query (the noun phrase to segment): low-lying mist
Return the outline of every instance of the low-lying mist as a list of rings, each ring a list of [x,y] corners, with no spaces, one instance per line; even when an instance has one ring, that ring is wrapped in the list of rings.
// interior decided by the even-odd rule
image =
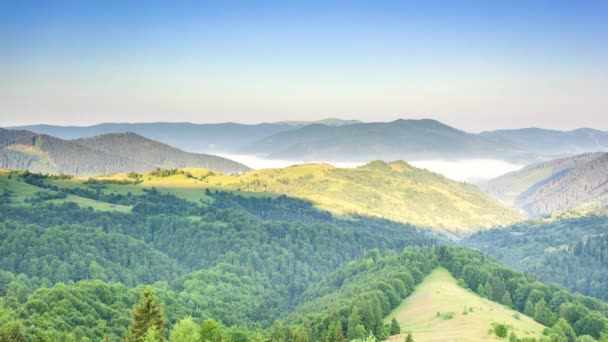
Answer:
[[[464,159],[462,160],[430,160],[408,161],[411,165],[441,174],[453,180],[474,183],[479,183],[519,169],[526,165],[508,162],[503,160],[491,159]],[[368,161],[337,162],[333,161],[308,161],[267,159],[257,155],[229,154],[217,154],[217,155],[228,158],[246,165],[254,169],[281,168],[297,164],[326,163],[342,168],[352,168],[366,164]]]

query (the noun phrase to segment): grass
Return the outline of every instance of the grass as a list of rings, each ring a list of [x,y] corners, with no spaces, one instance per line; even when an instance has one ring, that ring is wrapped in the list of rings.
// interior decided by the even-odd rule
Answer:
[[[11,200],[15,205],[24,206],[31,206],[30,203],[25,202],[25,200],[33,197],[37,192],[46,191],[50,191],[26,183],[21,179],[15,175],[9,178],[9,173],[5,170],[0,170],[0,192],[7,190],[12,192]],[[74,202],[83,207],[92,207],[94,210],[109,211],[128,212],[132,209],[128,206],[117,205],[109,203],[94,200],[73,195],[67,195],[67,197],[63,199],[56,199],[45,201],[45,203],[55,203]]]
[[[385,323],[389,323],[394,316],[398,320],[403,332],[412,332],[415,342],[454,341],[489,341],[500,340],[487,332],[497,323],[509,326],[509,334],[513,330],[518,337],[540,337],[545,327],[537,323],[528,317],[502,305],[483,298],[473,292],[458,286],[455,278],[444,268],[437,268],[428,276],[404,302],[386,317]],[[389,337],[389,341],[404,341],[405,334]]]

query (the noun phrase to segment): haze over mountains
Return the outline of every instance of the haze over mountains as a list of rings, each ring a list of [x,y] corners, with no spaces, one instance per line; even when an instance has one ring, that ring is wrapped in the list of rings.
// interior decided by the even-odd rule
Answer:
[[[316,122],[287,122],[250,125],[234,123],[211,124],[171,123],[145,123],[121,124],[109,123],[85,127],[70,127],[42,125],[15,127],[10,129],[24,129],[65,139],[73,139],[109,133],[132,132],[192,152],[243,154],[256,154],[268,159],[306,161],[367,162],[373,160],[404,160],[408,161],[436,159],[448,160],[467,159],[498,159],[521,163],[540,161],[586,152],[608,151],[608,133],[590,129],[579,129],[571,131],[561,131],[532,128],[516,130],[504,130],[479,133],[469,133],[430,119],[367,123],[354,120],[327,119]]]

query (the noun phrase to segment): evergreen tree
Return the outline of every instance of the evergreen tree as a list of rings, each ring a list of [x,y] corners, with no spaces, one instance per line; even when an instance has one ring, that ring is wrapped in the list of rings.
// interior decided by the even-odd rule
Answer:
[[[476,291],[479,295],[481,297],[485,298],[487,297],[485,288],[483,284],[479,284]]]
[[[362,335],[361,336],[357,330],[357,327],[361,326],[361,318],[359,313],[359,309],[355,306],[352,310],[350,315],[348,319],[347,336],[349,340],[361,339],[365,337],[365,333]],[[365,332],[365,328],[364,331]]]
[[[512,299],[509,291],[505,291],[503,296],[502,297],[502,304],[510,308],[514,307],[513,306]]]
[[[161,304],[157,302],[155,297],[151,288],[148,287],[143,291],[141,300],[132,312],[132,321],[125,342],[140,342],[148,340],[153,337],[155,341],[165,341],[163,336],[166,331],[164,327],[166,322],[164,317],[163,308]]]
[[[401,333],[401,328],[397,320],[393,316],[393,318],[391,321],[390,329],[389,332],[391,336],[393,335],[397,335]]]
[[[298,327],[293,331],[291,341],[294,342],[309,342],[310,340],[309,336],[305,329],[301,327]]]
[[[414,342],[414,340],[411,332],[409,332],[406,337],[405,340],[405,342]]]
[[[277,320],[276,319],[271,327],[270,336],[270,342],[283,342],[287,341],[287,335],[286,335],[283,327],[281,321]]]
[[[526,302],[524,309],[524,314],[530,317],[534,317],[535,313],[535,309],[534,305],[530,299],[529,298]]]
[[[342,327],[339,321],[333,321],[328,328],[325,338],[325,342],[347,342],[347,340],[343,333],[342,328]]]

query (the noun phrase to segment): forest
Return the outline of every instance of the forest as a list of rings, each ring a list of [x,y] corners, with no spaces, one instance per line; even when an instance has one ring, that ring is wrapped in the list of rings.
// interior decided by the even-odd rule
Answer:
[[[342,220],[314,208],[307,202],[282,196],[275,198],[249,198],[222,192],[206,192],[215,200],[211,203],[193,203],[151,188],[141,195],[123,196],[84,189],[68,191],[97,199],[128,204],[133,208],[128,214],[80,207],[74,203],[55,203],[37,194],[28,203],[13,202],[14,194],[4,192],[0,219],[0,287],[4,317],[18,317],[27,336],[37,336],[51,341],[70,338],[98,340],[107,336],[111,340],[124,339],[130,310],[145,285],[150,285],[165,304],[168,327],[187,314],[197,320],[211,318],[230,326],[238,324],[250,328],[267,329],[277,318],[285,316],[296,306],[302,293],[313,283],[374,249],[400,251],[407,246],[433,244],[434,238],[408,225],[379,219],[365,218]],[[12,179],[43,186],[47,176],[21,172]],[[67,189],[54,188],[60,193]]]
[[[608,301],[608,257],[605,252],[608,245],[608,237],[605,232],[608,227],[608,218],[604,215],[586,215],[584,216],[570,217],[566,216],[552,220],[529,221],[514,225],[507,228],[480,232],[469,237],[463,241],[463,245],[475,248],[487,254],[495,257],[502,262],[517,269],[535,274],[542,281],[561,284],[573,291]]]

